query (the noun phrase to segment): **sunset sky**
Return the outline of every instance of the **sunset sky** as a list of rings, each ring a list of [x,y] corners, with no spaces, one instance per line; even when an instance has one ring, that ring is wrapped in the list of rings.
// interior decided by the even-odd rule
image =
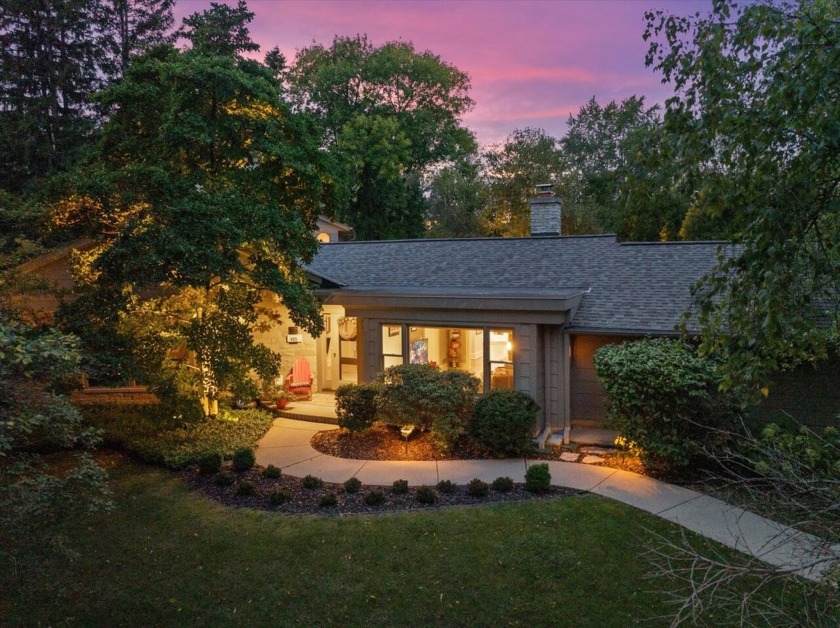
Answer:
[[[568,116],[575,113],[594,95],[601,105],[636,94],[646,96],[648,104],[661,103],[673,92],[643,61],[649,44],[643,41],[645,10],[660,9],[683,15],[709,11],[712,0],[248,0],[249,9],[256,14],[250,31],[262,54],[277,44],[291,63],[296,50],[316,42],[329,45],[335,35],[367,34],[376,46],[391,40],[412,41],[418,51],[428,50],[470,75],[475,108],[463,118],[465,125],[474,131],[482,145],[501,141],[514,129],[528,126],[539,127],[558,137],[563,134]],[[176,0],[175,14],[178,24],[183,17],[209,7],[209,0]]]

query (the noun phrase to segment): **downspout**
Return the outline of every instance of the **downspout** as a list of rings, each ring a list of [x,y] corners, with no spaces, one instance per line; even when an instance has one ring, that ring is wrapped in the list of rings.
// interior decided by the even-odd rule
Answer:
[[[543,406],[544,410],[543,415],[543,423],[542,430],[536,438],[538,449],[544,449],[546,442],[551,435],[552,431],[550,416],[551,406],[551,381],[552,377],[551,368],[551,343],[553,331],[549,326],[545,326],[546,332],[543,339],[544,348],[543,353],[544,360],[543,371],[543,387],[544,391]]]

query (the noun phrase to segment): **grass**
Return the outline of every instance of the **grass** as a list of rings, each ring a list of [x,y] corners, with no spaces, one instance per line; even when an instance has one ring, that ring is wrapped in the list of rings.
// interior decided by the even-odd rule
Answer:
[[[627,506],[591,495],[555,500],[416,513],[351,517],[284,516],[275,513],[226,508],[191,492],[171,473],[118,460],[110,470],[117,509],[64,528],[76,554],[14,566],[7,561],[0,564],[0,623],[11,625],[152,625],[156,626],[289,625],[554,625],[565,623],[581,626],[630,625],[670,612],[663,602],[662,582],[644,579],[649,566],[638,558],[651,531],[676,539],[678,527]],[[645,625],[667,625],[661,618]]]

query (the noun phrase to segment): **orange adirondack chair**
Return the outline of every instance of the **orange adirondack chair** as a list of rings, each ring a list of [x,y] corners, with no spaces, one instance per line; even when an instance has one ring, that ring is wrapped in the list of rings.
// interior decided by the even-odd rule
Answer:
[[[295,361],[291,370],[285,379],[285,389],[293,394],[300,400],[312,400],[312,392],[313,380],[309,363],[306,358],[301,357]]]

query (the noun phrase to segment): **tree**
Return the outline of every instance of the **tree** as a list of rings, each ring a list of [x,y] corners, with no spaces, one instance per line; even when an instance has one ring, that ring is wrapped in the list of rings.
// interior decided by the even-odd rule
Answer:
[[[535,195],[535,185],[542,183],[558,183],[563,175],[557,140],[541,129],[525,128],[516,130],[500,145],[492,145],[483,155],[489,188],[489,199],[484,211],[483,220],[490,234],[500,236],[522,236],[530,234],[530,210],[527,200]]]
[[[488,188],[480,175],[477,161],[466,159],[443,168],[434,174],[428,186],[427,217],[427,233],[428,237],[443,238],[476,237],[484,233],[480,222],[483,209],[487,201]]]
[[[836,2],[801,2],[760,3],[734,10],[728,2],[716,2],[711,15],[683,18],[649,12],[646,37],[654,37],[647,59],[675,86],[675,95],[667,101],[665,123],[687,172],[708,172],[710,176],[698,178],[694,198],[699,211],[726,208],[739,214],[744,228],[732,234],[741,245],[738,254],[723,258],[697,291],[704,351],[721,353],[727,358],[728,385],[764,386],[772,372],[791,364],[824,356],[838,333],[840,292],[840,162],[837,157],[840,146],[840,75],[835,71],[840,64],[840,10]]]
[[[582,107],[576,116],[569,115],[566,135],[560,140],[563,168],[565,210],[585,216],[592,230],[625,232],[622,239],[659,239],[659,229],[652,233],[627,228],[628,218],[624,209],[621,191],[625,184],[632,164],[646,153],[639,154],[640,147],[659,125],[659,106],[645,108],[644,97],[631,96],[618,104],[614,100],[602,108],[594,97]]]
[[[702,334],[701,349],[725,358],[724,385],[755,391],[777,370],[825,356],[836,342],[840,316],[840,193],[840,124],[840,8],[835,1],[759,2],[736,9],[726,1],[715,2],[711,14],[682,18],[659,12],[648,13],[645,37],[653,39],[647,58],[676,89],[666,104],[665,125],[683,173],[694,180],[693,211],[686,219],[686,229],[702,217],[708,225],[719,215],[737,243],[695,290]],[[739,437],[743,447],[718,457],[726,478],[733,482],[742,501],[769,516],[787,521],[824,539],[824,552],[803,565],[813,579],[787,577],[799,571],[754,563],[741,564],[724,557],[714,561],[703,560],[689,545],[666,548],[659,553],[667,572],[685,577],[691,588],[676,621],[690,619],[695,608],[720,608],[744,624],[756,615],[762,623],[780,624],[786,621],[763,587],[782,578],[788,590],[801,594],[808,621],[815,625],[836,624],[839,605],[837,598],[837,433],[820,436],[806,433],[789,441],[772,432]],[[721,585],[737,578],[755,578],[737,602],[720,595]]]
[[[171,32],[174,21],[172,10],[175,0],[108,0],[110,12],[109,21],[111,25],[110,53],[112,58],[111,73],[117,78],[125,76],[131,57],[140,54],[152,46],[163,43],[171,43],[175,37]]]
[[[252,16],[241,3],[237,9],[219,6],[186,19],[185,37],[195,45],[183,52],[169,45],[157,46],[133,61],[123,81],[104,91],[97,99],[110,113],[94,155],[73,196],[56,206],[55,221],[96,237],[100,246],[80,261],[78,270],[84,289],[73,308],[111,313],[102,324],[135,334],[142,363],[172,385],[183,385],[201,399],[205,414],[214,414],[218,389],[245,386],[251,369],[264,380],[276,377],[280,357],[252,338],[263,293],[277,294],[291,312],[292,321],[317,335],[322,329],[319,305],[308,289],[308,280],[299,263],[311,260],[318,247],[313,232],[328,175],[316,128],[307,114],[295,114],[279,98],[279,85],[271,69],[238,53],[254,49],[246,27]],[[181,357],[174,372],[159,367],[171,357]],[[188,351],[180,356],[167,353],[177,345]]]
[[[467,75],[427,51],[418,54],[410,42],[390,42],[375,48],[365,36],[336,37],[329,49],[318,43],[301,50],[287,76],[290,94],[298,106],[315,113],[323,126],[327,146],[339,163],[345,186],[345,200],[336,211],[338,218],[352,224],[361,239],[417,237],[423,233],[424,205],[420,184],[429,169],[474,151],[475,142],[471,133],[460,125],[458,117],[470,109],[473,103],[468,94],[470,85]]]

